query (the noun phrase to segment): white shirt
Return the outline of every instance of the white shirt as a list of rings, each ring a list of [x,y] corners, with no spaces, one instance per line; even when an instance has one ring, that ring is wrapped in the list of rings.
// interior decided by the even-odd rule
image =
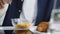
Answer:
[[[0,9],[0,24],[1,26],[3,22],[5,17],[6,12],[8,8],[9,4],[5,3],[7,4],[5,4],[3,9]]]
[[[24,0],[23,6],[22,10],[23,8],[23,11],[20,16],[20,22],[33,22],[34,20],[34,23],[36,18],[37,12],[37,0]]]
[[[35,23],[35,20],[37,12],[36,13],[37,9],[37,0],[24,0],[23,6],[22,10],[23,8],[23,11],[20,16],[20,22],[26,21],[31,22],[33,22],[33,19]],[[6,12],[8,8],[8,4],[5,4],[4,8],[6,9],[0,9],[0,14],[3,10],[3,14],[2,12],[3,16],[1,17],[0,18],[0,25],[2,25]]]

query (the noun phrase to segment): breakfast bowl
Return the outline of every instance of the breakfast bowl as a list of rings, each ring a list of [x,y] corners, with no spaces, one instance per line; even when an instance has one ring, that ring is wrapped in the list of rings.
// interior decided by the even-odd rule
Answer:
[[[31,34],[31,31],[28,29],[31,28],[33,25],[33,23],[26,21],[21,22],[19,18],[14,18],[16,19],[12,19],[11,18],[14,29],[14,33],[17,34]]]
[[[11,20],[14,28],[19,30],[19,29],[23,30],[28,29],[33,26],[33,23],[29,22],[24,20],[21,22],[20,18],[15,18],[11,19]]]

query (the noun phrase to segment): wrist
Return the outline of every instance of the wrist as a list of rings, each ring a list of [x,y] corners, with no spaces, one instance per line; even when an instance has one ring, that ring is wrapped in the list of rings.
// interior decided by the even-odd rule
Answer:
[[[49,23],[47,22],[40,22],[38,26],[37,27],[37,31],[42,32],[47,32],[49,27]]]

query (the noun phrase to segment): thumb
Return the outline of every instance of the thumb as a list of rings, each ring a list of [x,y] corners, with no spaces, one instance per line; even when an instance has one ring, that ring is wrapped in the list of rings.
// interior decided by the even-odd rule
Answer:
[[[12,0],[7,0],[7,3],[11,4],[12,2]]]
[[[0,9],[4,8],[4,5],[1,1],[0,4]]]

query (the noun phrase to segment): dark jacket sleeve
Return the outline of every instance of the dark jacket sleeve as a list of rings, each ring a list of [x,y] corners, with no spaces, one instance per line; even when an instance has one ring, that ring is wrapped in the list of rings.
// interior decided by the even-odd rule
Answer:
[[[12,24],[11,19],[14,18],[19,18],[20,14],[19,10],[23,9],[22,8],[22,4],[21,0],[12,0],[12,4],[10,5],[9,6],[8,11],[7,9],[6,15],[4,21],[2,25],[5,26],[12,26]]]
[[[37,16],[35,25],[36,25],[40,24],[38,23],[44,21],[49,21],[50,19],[51,14],[53,6],[54,0],[38,0],[38,5]]]

